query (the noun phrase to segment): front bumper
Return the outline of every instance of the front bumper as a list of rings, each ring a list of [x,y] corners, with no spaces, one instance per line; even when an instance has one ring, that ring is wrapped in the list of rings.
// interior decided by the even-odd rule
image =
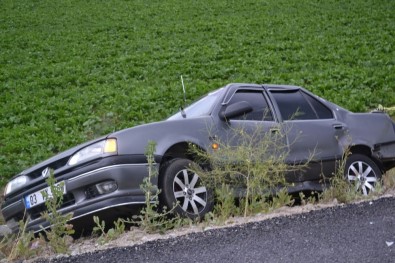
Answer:
[[[116,160],[119,156],[107,157],[107,160],[97,162],[79,169],[61,175],[57,175],[55,170],[55,176],[58,182],[64,181],[66,188],[63,205],[59,210],[62,214],[73,213],[73,220],[96,212],[115,207],[130,205],[139,205],[145,203],[145,197],[144,193],[140,188],[144,178],[148,176],[148,163],[130,163],[120,162]],[[27,229],[37,232],[50,226],[41,216],[41,213],[45,211],[45,203],[29,209],[25,209],[24,197],[30,194],[45,188],[47,185],[45,183],[37,184],[30,188],[26,187],[24,191],[15,196],[6,200],[2,207],[2,212],[7,224],[13,231],[17,231],[19,227],[18,222],[23,219],[27,221]],[[95,186],[104,182],[115,182],[117,188],[109,193],[97,193]],[[157,184],[157,180],[155,177],[152,184]]]

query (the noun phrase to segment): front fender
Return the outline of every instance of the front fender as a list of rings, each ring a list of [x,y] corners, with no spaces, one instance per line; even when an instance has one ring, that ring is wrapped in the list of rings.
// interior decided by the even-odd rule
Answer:
[[[156,146],[155,155],[162,156],[173,145],[183,142],[187,142],[195,144],[204,149],[206,149],[210,143],[210,134],[215,134],[215,126],[211,117],[203,117],[199,118],[176,120],[159,122],[138,126],[120,131],[109,135],[109,137],[117,138],[118,146],[118,154],[144,154],[149,141],[153,141],[156,142]]]

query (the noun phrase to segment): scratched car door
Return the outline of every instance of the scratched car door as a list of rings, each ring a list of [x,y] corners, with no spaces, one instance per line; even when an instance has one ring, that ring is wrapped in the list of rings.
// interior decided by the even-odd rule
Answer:
[[[276,110],[281,115],[283,131],[287,138],[289,149],[287,163],[304,164],[308,163],[308,168],[295,174],[295,181],[318,180],[324,175],[327,177],[332,176],[336,168],[336,161],[341,159],[345,147],[342,143],[347,135],[347,128],[345,124],[336,119],[334,113],[317,98],[299,89],[289,90],[280,90],[276,89],[269,92],[274,102]]]

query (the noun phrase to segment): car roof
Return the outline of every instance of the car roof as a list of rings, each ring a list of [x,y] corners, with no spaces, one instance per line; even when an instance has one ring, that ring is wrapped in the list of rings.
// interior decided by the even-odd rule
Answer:
[[[222,105],[224,105],[228,103],[232,96],[237,90],[250,89],[258,90],[279,91],[294,91],[299,90],[304,88],[296,86],[290,85],[268,84],[263,84],[241,83],[229,83],[231,84],[227,84],[224,88],[225,95],[223,100]]]
[[[225,86],[225,88],[229,90],[235,89],[246,88],[251,88],[272,90],[296,90],[303,89],[302,87],[291,85],[270,84],[262,84],[244,83],[231,83]]]

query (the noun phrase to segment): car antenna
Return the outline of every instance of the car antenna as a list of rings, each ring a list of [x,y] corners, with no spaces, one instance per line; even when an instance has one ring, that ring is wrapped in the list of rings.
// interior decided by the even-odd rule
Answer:
[[[186,118],[186,114],[184,110],[184,108],[186,104],[186,94],[183,78],[182,74],[181,76],[181,80],[183,91],[183,104],[180,108],[182,117],[185,118]]]

